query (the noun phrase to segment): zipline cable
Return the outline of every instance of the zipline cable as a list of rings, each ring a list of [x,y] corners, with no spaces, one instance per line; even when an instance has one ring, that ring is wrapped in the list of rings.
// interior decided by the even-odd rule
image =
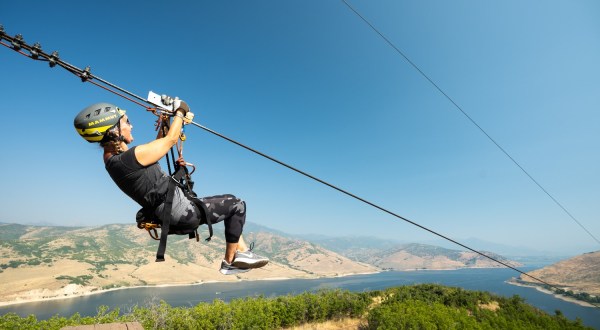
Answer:
[[[523,275],[527,276],[548,286],[557,290],[563,290],[557,286],[540,279],[504,262],[468,246],[426,227],[397,214],[389,210],[347,191],[305,172],[272,157],[252,148],[210,129],[192,121],[191,124],[228,141],[270,160],[298,173],[351,197],[404,221],[464,248],[486,258],[513,270]],[[600,306],[593,303],[589,303],[599,308]]]
[[[536,185],[557,205],[577,224],[599,244],[600,244],[600,240],[597,238],[582,224],[552,195],[535,179],[497,142],[465,111],[425,73],[412,61],[393,43],[370,22],[345,0],[340,0],[352,11],[401,56],[416,70],[458,110],[474,125],[503,153]]]
[[[83,70],[60,59],[57,50],[50,55],[49,55],[41,50],[41,46],[38,42],[32,46],[26,44],[21,35],[17,34],[15,37],[11,37],[5,33],[3,26],[0,24],[0,44],[8,48],[12,49],[25,56],[35,60],[49,62],[51,68],[58,65],[81,78],[83,82],[89,81],[94,79],[102,83],[91,82],[95,85],[124,98],[132,102],[148,109],[154,106],[146,100],[146,99],[120,87],[109,82],[96,75],[92,74],[89,67]],[[108,87],[112,88],[122,93],[129,95],[129,98],[110,89]],[[1,41],[3,38],[12,44],[9,45]],[[32,55],[23,52],[21,49],[25,49],[31,53]],[[134,99],[140,100],[143,104],[135,100]]]
[[[285,163],[259,151],[195,122],[189,122],[193,125],[250,151],[329,187],[406,222],[462,247],[490,260],[506,267],[556,290],[560,290],[560,288],[543,280],[529,274],[509,264],[470,247],[435,231],[399,215],[389,210],[347,191]],[[153,109],[148,105],[154,105],[146,100],[105,80],[103,80],[91,74],[89,67],[83,70],[60,60],[56,56],[54,59],[55,63],[70,72],[81,78],[82,82],[91,82],[91,79],[96,79],[106,86],[96,83],[93,84],[98,86],[141,106],[148,110]],[[53,56],[43,53],[39,47],[36,49],[24,43],[21,36],[20,40],[15,44],[14,38],[5,34],[2,25],[0,25],[0,44],[12,49],[25,56],[37,60],[45,61]],[[35,56],[27,54],[19,50],[23,48],[35,54]],[[110,87],[131,96],[127,97],[109,88]],[[2,38],[10,41],[11,45],[2,42]],[[135,98],[147,104],[145,105],[132,99]],[[40,54],[45,59],[39,59]]]

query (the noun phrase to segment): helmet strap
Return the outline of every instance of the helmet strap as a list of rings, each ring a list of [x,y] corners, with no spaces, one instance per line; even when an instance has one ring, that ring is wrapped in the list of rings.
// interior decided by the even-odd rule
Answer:
[[[120,118],[119,121],[116,125],[118,130],[118,135],[117,140],[120,142],[125,142],[125,138],[122,134],[121,131]]]
[[[121,134],[120,119],[115,126],[107,131],[105,138],[106,140],[107,141],[103,143],[108,143],[112,144],[113,151],[117,154],[119,154],[123,152],[121,148],[121,143],[125,141],[125,137]],[[116,132],[115,130],[116,127]]]
[[[119,141],[122,141],[124,137],[122,136],[120,122],[120,118],[119,121],[117,123],[118,133],[118,137]]]
[[[122,134],[121,131],[120,118],[117,124],[118,131],[117,144],[117,151],[116,149],[117,154],[119,154],[123,152],[120,146],[121,142],[125,142],[125,138]]]

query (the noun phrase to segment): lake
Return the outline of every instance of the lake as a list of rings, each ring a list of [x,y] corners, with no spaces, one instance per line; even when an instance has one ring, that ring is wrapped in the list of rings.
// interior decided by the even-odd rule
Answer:
[[[163,300],[173,306],[192,306],[200,302],[210,302],[217,298],[227,302],[236,298],[261,295],[268,297],[327,289],[343,289],[351,291],[377,290],[396,286],[425,283],[435,283],[472,290],[480,290],[507,297],[518,295],[525,299],[528,303],[551,314],[557,309],[562,311],[565,316],[573,320],[577,317],[581,318],[585,325],[600,329],[600,308],[586,307],[564,301],[530,288],[515,286],[504,282],[518,274],[509,269],[463,269],[451,271],[420,271],[402,272],[398,271],[334,278],[255,281],[246,281],[231,283],[211,283],[199,285],[169,287],[137,288],[113,291],[89,296],[0,307],[0,315],[11,311],[23,316],[34,314],[39,319],[47,319],[54,315],[69,316],[77,312],[84,316],[95,316],[98,306],[105,305],[112,308],[119,307],[122,312],[126,312],[134,305],[144,305],[151,301]],[[528,271],[535,268],[524,267],[523,270]]]

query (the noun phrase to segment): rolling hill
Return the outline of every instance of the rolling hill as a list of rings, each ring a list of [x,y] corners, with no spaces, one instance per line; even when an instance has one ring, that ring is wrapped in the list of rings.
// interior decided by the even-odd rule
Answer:
[[[353,260],[373,265],[381,269],[396,270],[439,269],[476,268],[498,268],[503,266],[474,252],[450,249],[428,244],[410,243],[403,244],[397,241],[389,240],[383,240],[371,237],[347,237],[343,238],[321,237],[312,241],[330,250],[345,256]],[[492,252],[482,251],[486,255],[513,266],[521,266],[519,262],[512,261],[498,254]]]
[[[566,291],[571,291],[575,293],[585,293],[597,296],[600,296],[600,251],[587,253],[564,260],[534,271],[529,272],[529,274],[561,288]],[[539,283],[526,276],[522,275],[519,279],[522,282],[536,285]]]
[[[222,233],[216,233],[211,242],[190,240],[185,236],[169,236],[165,262],[158,263],[154,262],[158,242],[151,239],[148,234],[132,225],[116,224],[97,227],[38,227],[13,224],[1,224],[0,232],[0,302],[53,298],[76,295],[114,288],[146,285],[189,284],[211,281],[236,281],[242,279],[306,278],[374,272],[379,271],[376,267],[354,261],[309,242],[284,237],[262,231],[245,234],[246,242],[256,241],[255,250],[271,259],[271,263],[264,268],[235,276],[223,276],[218,271],[223,255],[225,242]]]
[[[494,267],[500,266],[485,258],[470,252],[459,251],[423,244],[402,244],[374,239],[329,238],[312,242],[250,223],[245,228],[245,238],[248,243],[255,241],[255,251],[270,258],[271,262],[264,268],[235,276],[222,276],[218,270],[224,251],[224,237],[217,226],[212,242],[190,240],[185,236],[170,236],[164,263],[154,262],[158,242],[151,239],[147,233],[129,224],[114,224],[97,227],[75,227],[31,226],[0,223],[0,304],[5,303],[80,295],[116,288],[150,285],[177,285],[201,283],[209,281],[230,281],[287,278],[305,278],[326,277],[391,270],[442,269]],[[509,262],[500,256],[488,253],[496,258]],[[200,236],[207,235],[201,231]]]

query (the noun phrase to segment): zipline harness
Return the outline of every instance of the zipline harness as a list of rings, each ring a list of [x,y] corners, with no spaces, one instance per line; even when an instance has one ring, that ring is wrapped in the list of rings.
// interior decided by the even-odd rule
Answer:
[[[158,129],[164,129],[163,122],[168,121],[163,119],[173,116],[175,112],[169,105],[169,97],[163,96],[161,97],[151,91],[147,100],[141,97],[106,81],[91,73],[89,65],[83,70],[61,60],[56,50],[50,55],[43,52],[39,43],[30,46],[24,42],[22,35],[18,34],[14,37],[7,35],[2,25],[0,25],[0,44],[34,60],[44,61],[48,62],[51,68],[58,66],[62,67],[80,78],[82,82],[89,82],[93,84],[143,107],[158,116],[157,125]],[[419,224],[338,187],[278,160],[199,124],[194,122],[189,122],[193,125],[257,154],[351,197],[413,225],[451,242],[528,277],[556,290],[562,290],[559,287],[529,274],[505,262],[463,244],[433,230]],[[173,149],[171,151],[171,157],[174,165],[177,169],[174,174],[184,179],[185,183],[175,180],[179,184],[184,185],[189,184],[193,185],[186,166],[182,166],[175,162]],[[139,221],[137,226],[147,230],[154,239],[159,239],[155,228],[162,228],[155,223],[143,222],[143,226]],[[177,149],[180,156],[178,161],[183,162],[181,144]],[[162,236],[166,236],[164,224],[161,234],[161,246],[162,244]],[[160,245],[157,257],[158,262],[161,249]],[[210,235],[212,236],[212,229],[209,224]],[[4,43],[2,39],[6,40],[10,44]],[[179,173],[183,168],[184,174]],[[595,307],[600,308],[600,306],[594,304]],[[23,52],[28,50],[29,54]],[[185,140],[185,135],[181,140]]]
[[[171,175],[168,186],[167,193],[164,203],[165,207],[164,214],[171,214],[175,190],[179,187],[182,191],[187,199],[189,199],[199,212],[197,222],[182,224],[172,225],[170,216],[165,217],[162,221],[158,220],[155,214],[155,208],[142,208],[136,215],[136,220],[138,228],[147,230],[150,236],[154,239],[160,241],[156,257],[156,262],[165,261],[164,257],[168,235],[174,234],[181,235],[188,235],[190,239],[195,239],[199,242],[199,235],[197,231],[198,226],[202,224],[207,224],[209,232],[209,236],[205,241],[210,241],[213,235],[213,230],[207,207],[197,196],[193,189],[194,185],[191,176],[195,170],[195,166],[187,162],[183,159],[183,142],[187,139],[183,130],[176,146],[179,158],[175,159],[174,151],[175,147],[171,148],[170,153],[166,157],[169,173]],[[156,125],[159,135],[165,136],[169,129],[169,125],[170,119],[168,115],[159,115]],[[168,97],[164,96],[161,99],[164,105],[171,103]],[[161,234],[159,239],[157,228],[161,228]],[[189,167],[193,168],[191,172],[187,169]],[[152,92],[150,96],[156,96]]]

